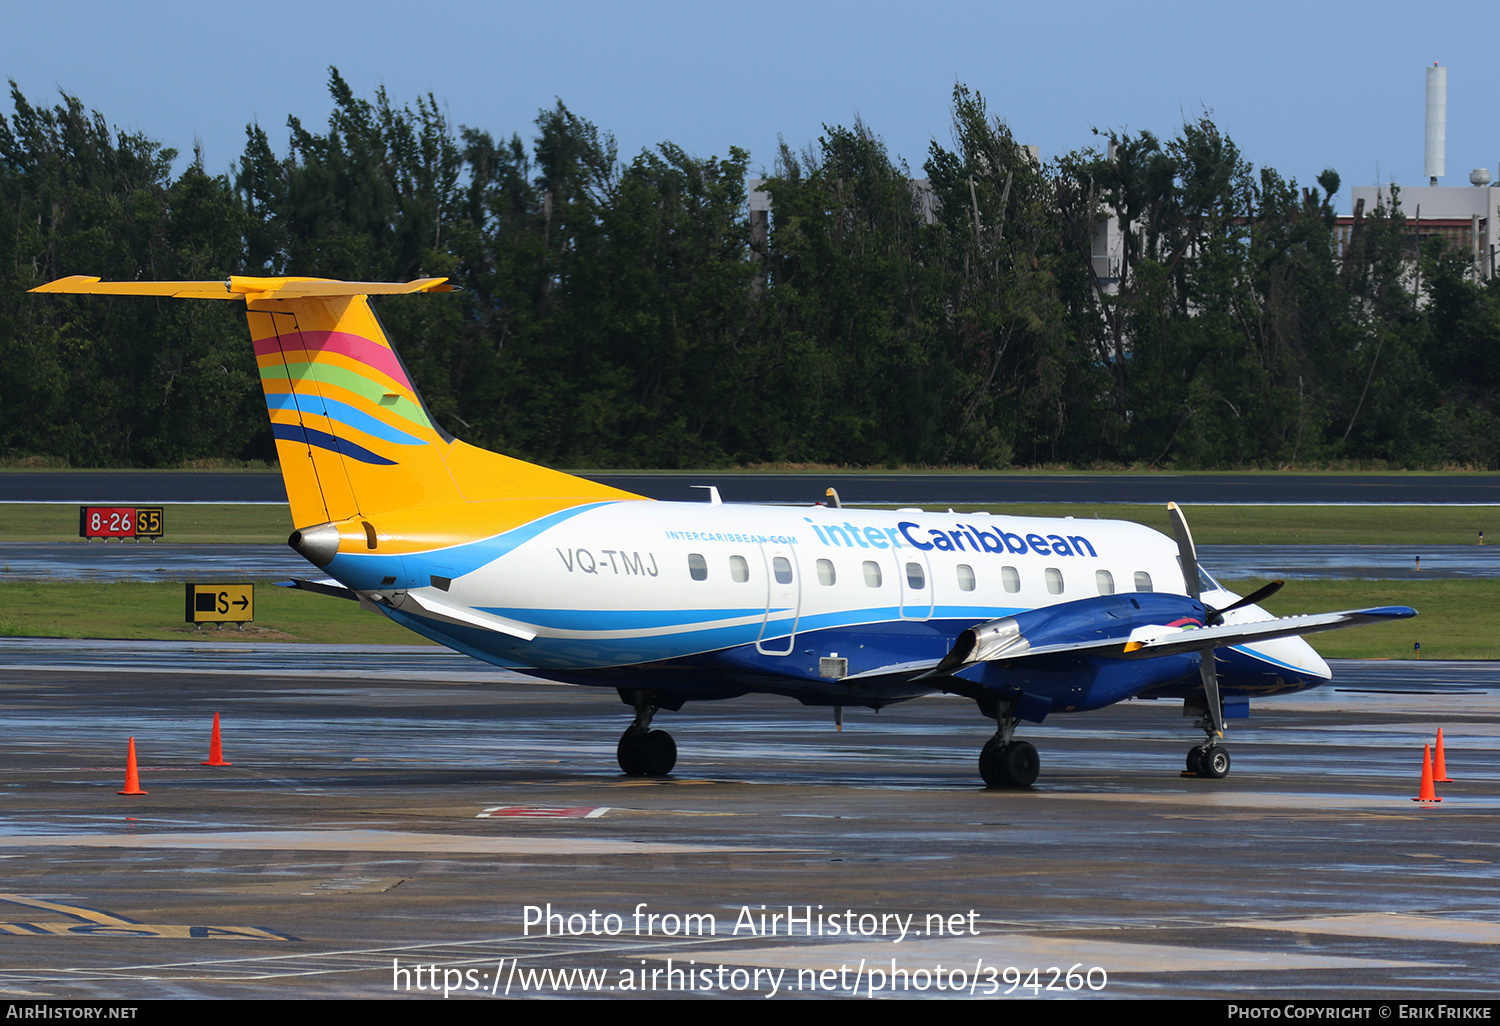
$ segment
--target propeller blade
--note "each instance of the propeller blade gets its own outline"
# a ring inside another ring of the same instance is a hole
[[[1184,514],[1175,502],[1169,502],[1168,510],[1178,545],[1182,572],[1187,595],[1195,600],[1200,598],[1200,583],[1195,546]]]
[[[1216,614],[1221,616],[1225,613],[1245,606],[1257,604],[1280,590],[1285,584],[1285,580],[1274,580],[1251,594],[1222,609],[1216,610]]]

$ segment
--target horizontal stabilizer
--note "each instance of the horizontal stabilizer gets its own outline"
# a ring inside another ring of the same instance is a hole
[[[311,278],[232,276],[225,280],[174,282],[106,282],[96,277],[76,275],[59,279],[31,290],[36,293],[149,296],[230,300],[306,299],[453,291],[446,278],[425,278],[403,283],[353,282]]]
[[[358,601],[358,595],[355,591],[330,578],[326,578],[315,581],[295,578],[284,582],[279,582],[278,586],[308,591],[314,593]]]

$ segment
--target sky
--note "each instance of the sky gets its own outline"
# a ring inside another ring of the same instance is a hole
[[[738,146],[750,151],[752,174],[773,173],[779,139],[802,151],[828,126],[864,122],[918,177],[932,140],[951,147],[951,100],[956,82],[978,91],[1020,142],[1039,146],[1044,159],[1101,144],[1095,129],[1174,135],[1184,122],[1208,114],[1250,162],[1310,185],[1326,166],[1342,175],[1338,210],[1349,211],[1349,186],[1391,182],[1422,186],[1426,67],[1437,61],[1448,68],[1447,174],[1442,185],[1465,185],[1476,166],[1500,181],[1500,114],[1492,55],[1500,17],[1482,5],[1262,0],[1256,3],[1074,1],[1068,4],[779,0],[732,4],[703,0],[394,3],[384,0],[234,3],[56,1],[7,7],[0,70],[33,105],[54,105],[65,90],[123,130],[142,133],[187,155],[201,145],[207,171],[225,173],[244,150],[246,124],[257,121],[284,154],[288,114],[321,132],[331,110],[328,67],[336,66],[358,96],[372,97],[381,86],[398,106],[432,94],[453,124],[530,140],[538,111],[559,101],[616,138],[621,160],[668,140],[702,159]]]

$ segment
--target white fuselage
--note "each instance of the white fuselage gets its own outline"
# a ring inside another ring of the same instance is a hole
[[[609,502],[585,507],[508,548],[484,542],[425,555],[423,571],[452,581],[446,590],[422,589],[434,598],[524,627],[537,638],[486,645],[465,634],[461,647],[510,666],[556,670],[633,666],[742,650],[769,673],[784,659],[803,673],[808,656],[856,657],[847,672],[868,674],[925,657],[969,626],[1022,611],[1108,594],[1184,591],[1175,542],[1148,528],[1124,521],[1005,517],[973,514],[663,502]],[[1305,642],[1292,638],[1239,646],[1241,652],[1326,679],[1327,667]],[[1222,607],[1234,599],[1209,581],[1203,600]],[[1270,616],[1253,605],[1230,614],[1231,622],[1266,619]],[[884,642],[861,642],[861,633],[877,632]]]

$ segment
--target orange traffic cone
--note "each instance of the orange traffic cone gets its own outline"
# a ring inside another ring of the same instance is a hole
[[[1438,729],[1434,754],[1434,782],[1451,782],[1446,772],[1442,727]]]
[[[1436,795],[1434,786],[1430,746],[1424,744],[1424,757],[1419,797],[1411,799],[1415,801],[1429,803],[1441,802],[1442,798]]]
[[[117,793],[121,795],[133,796],[148,794],[140,786],[134,737],[131,737],[129,741],[127,761],[125,789]]]
[[[215,712],[214,717],[211,739],[209,760],[200,764],[206,766],[228,766],[233,765],[223,759],[221,744],[219,713]]]

